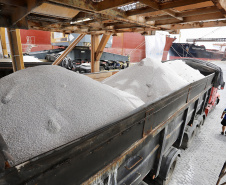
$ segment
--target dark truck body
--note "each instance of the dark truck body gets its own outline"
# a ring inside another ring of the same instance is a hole
[[[71,52],[65,57],[61,63],[61,66],[65,67],[65,68],[80,72],[81,73],[91,73],[91,66],[89,65],[84,66],[83,63],[90,64],[91,60],[91,51],[89,47],[85,46],[75,46]],[[128,67],[129,62],[129,58],[130,57],[121,55],[105,52],[103,52],[100,59],[100,70],[119,69],[123,69],[127,67]],[[46,59],[50,62],[54,62],[63,52],[65,50],[61,48],[61,52],[59,52],[60,49],[56,49],[56,52],[53,52],[53,50],[49,50],[52,52],[46,53],[46,51],[32,52],[29,53],[30,56],[34,56],[40,59]]]
[[[91,51],[89,47],[80,46],[76,46],[63,60],[60,65],[65,68],[78,72],[83,73],[91,73],[91,67],[90,63],[91,59]],[[129,67],[129,58],[130,57],[121,55],[105,52],[102,53],[100,60],[100,71],[104,70],[119,69],[123,69],[127,67]],[[24,62],[25,67],[31,67],[39,65],[51,65],[60,55],[65,49],[66,48],[59,48],[57,49],[47,50],[32,52],[23,55],[28,56],[33,56],[39,59],[45,59],[49,62]],[[12,73],[13,73],[12,62],[0,62],[0,78],[1,78]],[[90,65],[83,65],[83,63],[88,64]]]
[[[10,74],[14,72],[13,71],[12,62],[0,62],[0,78],[1,78]],[[40,65],[50,65],[53,63],[51,62],[24,62],[24,64],[25,68],[30,67],[32,67]]]
[[[66,144],[60,147],[36,157],[20,165],[6,169],[1,173],[0,184],[32,184],[53,185],[88,184],[121,184],[126,185],[143,183],[143,177],[148,176],[154,178],[163,185],[169,173],[170,169],[180,152],[177,148],[181,146],[186,127],[190,124],[204,116],[205,108],[207,105],[211,90],[216,79],[216,70],[207,66],[203,65],[202,70],[206,77],[187,86],[169,94],[163,98],[149,104],[146,104],[114,122],[81,138]]]

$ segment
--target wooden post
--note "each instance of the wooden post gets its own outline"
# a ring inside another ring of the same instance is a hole
[[[99,41],[99,36],[97,35],[91,35],[91,72],[99,72],[100,64],[100,59],[104,49],[111,35],[108,35],[104,34],[100,42]]]
[[[1,27],[0,30],[0,37],[2,49],[3,57],[8,57],[8,54],[6,42],[5,32],[5,28]]]
[[[23,60],[22,47],[21,43],[20,30],[18,29],[11,28],[7,28],[8,36],[10,47],[11,56],[12,60],[13,70],[15,72],[19,70],[24,69],[24,64]]]
[[[71,50],[75,47],[86,34],[80,34],[67,48],[54,62],[52,65],[58,65],[64,58],[65,57],[69,54]]]
[[[96,54],[96,61],[99,61],[103,52],[104,49],[111,35],[110,34],[108,35],[104,34],[97,49]]]
[[[99,61],[96,61],[96,52],[98,47],[99,41],[99,35],[91,35],[91,70],[92,74],[94,72],[99,72]]]

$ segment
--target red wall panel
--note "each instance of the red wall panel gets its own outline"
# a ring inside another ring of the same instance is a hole
[[[125,33],[121,34],[118,34],[118,36],[114,36],[113,39],[112,48],[105,48],[105,50],[104,51],[116,54],[123,55],[129,55],[130,57],[130,62],[138,62],[142,59],[145,58],[145,37],[143,36],[139,33]]]
[[[139,49],[145,49],[145,44],[144,46],[145,41],[145,37],[143,36],[139,33],[125,33],[124,36],[124,42],[123,46],[124,48],[133,49],[137,47],[139,47]]]
[[[20,32],[21,36],[21,40],[22,44],[26,44],[27,43],[27,39],[29,39],[26,37],[30,37],[31,39],[31,44],[51,44],[51,40],[50,33],[52,33],[47,31],[31,30],[25,30],[21,29]]]
[[[144,46],[145,41],[145,37],[143,36],[139,33],[131,33],[127,32],[129,33],[118,34],[118,36],[114,36],[113,39],[112,48],[122,48],[133,49],[137,47],[139,47],[139,49],[145,49],[145,44]]]

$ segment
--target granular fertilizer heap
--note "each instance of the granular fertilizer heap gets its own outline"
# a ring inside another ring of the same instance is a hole
[[[185,80],[189,82],[190,83],[194,82],[195,81],[199,80],[205,77],[205,76],[200,73],[200,71],[193,68],[186,64],[184,61],[180,60],[176,60],[172,61],[166,62],[164,64],[171,68],[171,69],[175,71],[175,73],[176,73]]]
[[[15,161],[16,165],[38,155],[60,146],[85,135],[104,126],[121,117],[127,113],[144,104],[140,99],[129,94],[100,83],[88,77],[68,70],[58,66],[38,66],[19,71],[3,78],[0,81],[0,132],[8,146],[9,150]]]
[[[154,101],[168,94],[173,91],[177,90],[185,86],[189,83],[183,79],[178,75],[170,68],[159,61],[156,61],[152,59],[147,58],[140,61],[141,62],[130,67],[104,80],[102,83],[106,84],[113,87],[129,93],[138,97],[145,102],[149,102]]]

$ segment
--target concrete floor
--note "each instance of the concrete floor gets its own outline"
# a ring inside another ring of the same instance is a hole
[[[200,133],[196,137],[193,141],[192,145],[187,149],[182,151],[182,156],[178,159],[176,167],[169,185],[215,185],[218,179],[219,174],[221,170],[226,159],[226,137],[220,134],[222,126],[220,125],[221,119],[221,115],[223,111],[226,107],[226,90],[220,90],[220,103],[216,106],[215,110],[210,113],[206,119],[205,123]],[[226,61],[216,61],[215,64],[221,67],[224,73],[224,81],[226,81]],[[226,175],[221,181],[220,185],[221,184],[226,181]]]

